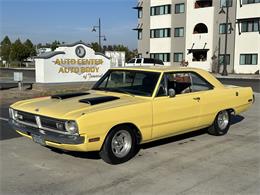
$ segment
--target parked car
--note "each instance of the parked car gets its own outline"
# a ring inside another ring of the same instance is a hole
[[[159,66],[157,65],[161,66],[164,65],[163,61],[158,59],[148,58],[134,58],[130,60],[124,65],[129,66]]]
[[[224,135],[229,131],[231,114],[237,115],[249,108],[255,100],[251,87],[224,86],[213,76],[204,70],[192,68],[152,67],[129,68],[111,68],[94,86],[91,90],[85,92],[64,94],[21,101],[10,105],[10,123],[18,133],[42,145],[73,151],[98,151],[102,159],[107,163],[116,164],[126,162],[135,155],[137,147],[141,144],[164,138],[197,130],[207,128],[209,133],[217,136]]]

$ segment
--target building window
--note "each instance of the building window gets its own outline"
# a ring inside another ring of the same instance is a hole
[[[138,34],[138,40],[141,40],[142,38],[142,30],[139,29],[137,32]]]
[[[185,4],[183,3],[179,4],[175,4],[175,14],[184,13],[185,11]]]
[[[242,4],[247,4],[260,3],[260,0],[242,0]]]
[[[183,53],[174,53],[174,62],[181,62],[183,59]]]
[[[154,29],[150,30],[150,38],[159,38],[170,37],[171,35],[171,30],[170,28],[166,28],[164,29]]]
[[[240,65],[257,65],[258,61],[257,63],[258,59],[258,54],[240,54]]]
[[[184,28],[182,27],[178,28],[175,28],[174,31],[174,36],[177,37],[183,37],[184,35]]]
[[[138,17],[139,19],[142,18],[143,14],[143,10],[142,9],[138,9]]]
[[[231,23],[228,23],[228,28],[227,30],[227,26],[226,23],[221,23],[219,26],[219,34],[225,34],[227,31],[228,30],[228,34],[232,33],[231,32]]]
[[[170,62],[170,53],[151,53],[150,56],[150,58],[162,60],[164,62]]]
[[[241,32],[258,32],[259,30],[259,19],[247,19],[249,20],[241,21]]]
[[[220,0],[220,7],[232,7],[232,0]]]
[[[208,29],[206,25],[202,23],[198,23],[200,24],[197,24],[194,28],[193,34],[197,34],[208,33]]]
[[[225,54],[219,54],[219,65],[224,65]],[[230,54],[227,54],[226,57],[226,61],[227,63],[225,64],[230,65]]]
[[[171,5],[164,5],[160,6],[155,6],[150,8],[150,15],[153,16],[158,15],[171,14]]]

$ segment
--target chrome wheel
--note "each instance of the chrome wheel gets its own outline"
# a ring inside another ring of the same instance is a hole
[[[112,151],[115,156],[119,158],[125,157],[129,152],[132,146],[132,138],[129,132],[125,130],[120,130],[116,132],[112,139],[111,145]]]
[[[217,123],[220,129],[223,130],[228,126],[229,122],[229,113],[225,110],[226,111],[222,111],[218,114]]]

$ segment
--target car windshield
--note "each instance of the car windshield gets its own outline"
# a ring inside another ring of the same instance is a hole
[[[92,89],[96,90],[100,90],[116,92],[129,94],[132,95],[148,96],[152,96],[154,90],[159,78],[160,74],[161,73],[155,72],[127,70],[109,70],[96,84]]]

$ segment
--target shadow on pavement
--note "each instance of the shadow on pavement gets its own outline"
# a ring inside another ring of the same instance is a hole
[[[207,129],[205,128],[206,129],[201,129],[196,131],[183,134],[167,138],[155,141],[149,143],[143,144],[138,148],[135,154],[136,156],[140,150],[141,149],[146,149],[154,147],[171,143],[183,140],[186,140],[177,144],[181,145],[189,142],[193,142],[196,141],[196,137],[207,133]],[[77,158],[90,159],[94,160],[98,160],[100,159],[99,152],[79,152],[67,151],[59,149],[46,146],[48,148],[52,151],[58,154],[65,154],[73,156]],[[244,119],[244,117],[239,115],[236,116],[232,115],[231,118],[231,125],[233,125],[240,122]]]

